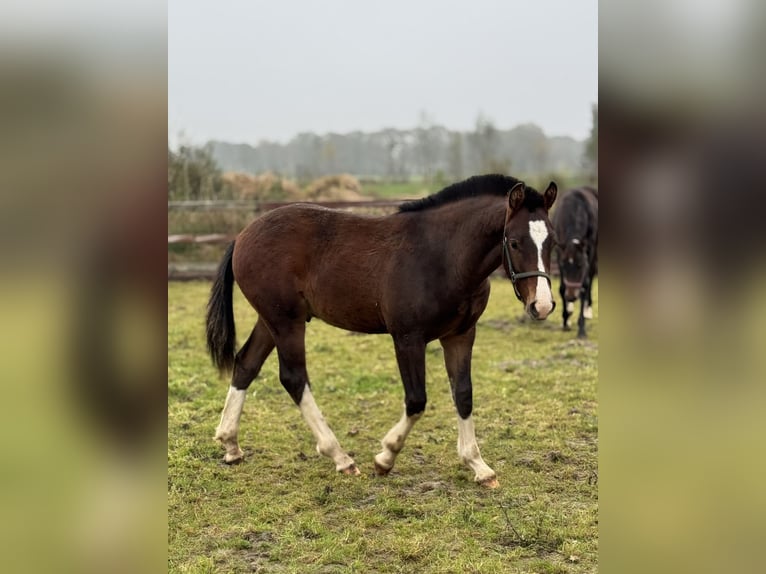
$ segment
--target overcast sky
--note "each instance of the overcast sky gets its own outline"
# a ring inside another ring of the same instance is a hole
[[[476,0],[456,2],[429,0],[346,1],[170,0],[168,7],[168,133],[174,144],[180,131],[194,144],[212,139],[255,144],[264,139],[285,142],[301,131],[326,132],[374,131],[387,127],[408,129],[418,125],[421,110],[449,129],[470,130],[481,112],[503,130],[531,121],[541,126],[548,135],[568,135],[584,140],[591,129],[591,105],[597,102],[598,37],[596,0]]]

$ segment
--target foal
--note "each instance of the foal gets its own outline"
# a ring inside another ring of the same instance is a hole
[[[477,321],[487,305],[490,289],[489,276],[502,263],[517,295],[531,317],[544,320],[555,307],[548,274],[553,234],[548,214],[558,191],[553,181],[542,195],[513,178],[499,175],[476,176],[426,198],[402,204],[398,213],[382,217],[365,217],[306,204],[294,204],[270,211],[251,223],[227,250],[213,286],[207,314],[207,342],[212,359],[219,369],[234,372],[216,436],[226,450],[224,460],[230,464],[244,458],[237,437],[246,391],[272,350],[277,348],[280,381],[295,402],[316,439],[319,453],[332,459],[338,472],[360,474],[353,459],[344,451],[315,403],[307,375],[304,343],[305,325],[313,316],[340,328],[365,333],[390,333],[404,388],[405,408],[401,418],[383,438],[381,451],[373,459],[377,474],[386,475],[426,406],[425,351],[427,342],[439,339],[458,416],[458,455],[475,474],[475,481],[491,488],[498,485],[495,472],[483,461],[476,441],[472,416],[471,359]],[[235,281],[259,315],[251,335],[236,354],[231,290]]]

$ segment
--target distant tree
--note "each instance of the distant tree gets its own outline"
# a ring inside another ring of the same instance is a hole
[[[502,173],[507,174],[510,170],[511,162],[509,158],[504,157],[499,153],[500,145],[500,135],[492,120],[480,113],[477,117],[474,131],[469,134],[468,140],[471,146],[476,162],[476,167],[479,173]]]
[[[598,167],[598,104],[593,104],[592,109],[592,126],[590,136],[586,143],[585,152],[585,156],[587,167],[591,170],[593,174],[597,173]]]
[[[181,145],[176,153],[168,147],[168,198],[173,200],[184,199],[212,199],[221,196],[226,187],[223,180],[221,171],[213,156],[210,146],[196,147],[189,145]]]
[[[262,141],[256,145],[212,142],[214,156],[224,170],[257,174],[269,171],[295,178],[303,185],[324,174],[350,173],[360,177],[385,178],[403,180],[416,176],[433,179],[440,170],[449,179],[458,180],[474,174],[496,172],[517,175],[532,176],[552,171],[580,173],[585,166],[585,142],[569,137],[548,138],[538,125],[526,124],[503,130],[496,128],[493,121],[480,114],[473,129],[466,132],[450,131],[436,124],[428,114],[421,112],[417,129],[387,129],[365,133],[358,131],[345,134],[333,133],[321,136],[311,133],[298,134],[286,143]]]
[[[404,143],[400,134],[396,130],[388,129],[382,133],[383,146],[385,150],[386,164],[385,173],[387,178],[391,180],[404,179],[404,173],[401,157],[404,147]]]
[[[415,131],[416,139],[416,153],[420,170],[426,181],[430,181],[433,177],[438,151],[437,147],[438,145],[434,137],[434,130],[435,124],[433,119],[426,111],[421,111],[419,115],[419,124]]]
[[[463,150],[462,135],[458,132],[451,134],[448,152],[449,158],[448,156],[449,176],[455,181],[462,180],[464,176],[463,157]]]
[[[336,163],[337,153],[336,147],[330,136],[327,136],[322,146],[321,152],[322,160],[322,173],[327,174],[332,174],[338,172]]]

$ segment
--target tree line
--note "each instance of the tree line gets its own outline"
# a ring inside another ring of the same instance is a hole
[[[584,143],[569,137],[547,137],[541,128],[533,124],[524,124],[509,130],[498,129],[490,119],[480,114],[472,131],[462,132],[449,130],[437,124],[425,113],[421,113],[418,126],[410,130],[386,129],[371,133],[359,132],[319,135],[311,133],[301,133],[285,144],[264,141],[255,146],[213,141],[201,148],[182,144],[176,151],[168,149],[168,186],[170,199],[191,199],[228,197],[231,192],[222,176],[223,170],[255,174],[273,172],[304,182],[326,175],[349,173],[361,178],[375,178],[398,181],[420,178],[428,181],[449,182],[482,173],[502,173],[520,176],[554,173],[581,174],[588,173],[595,179],[598,148],[598,107],[592,107],[593,125],[590,137]]]

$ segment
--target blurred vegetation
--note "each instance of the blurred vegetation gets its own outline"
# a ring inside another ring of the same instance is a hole
[[[598,168],[598,104],[594,104],[592,107],[592,126],[590,136],[586,142],[585,152],[586,168],[594,180],[597,178]]]
[[[257,175],[234,172],[228,172],[223,175],[224,180],[231,190],[232,196],[239,199],[249,199],[261,201],[287,201],[300,199],[301,189],[295,181],[281,176],[273,172],[269,171]]]
[[[210,146],[200,147],[181,145],[177,151],[173,151],[168,146],[168,200],[184,200],[217,199],[229,197],[229,190],[222,176],[221,169],[212,154]]]
[[[304,184],[318,177],[347,172],[365,179],[380,179],[392,181],[424,180],[429,182],[441,179],[446,183],[482,173],[541,173],[551,171],[570,171],[583,169],[585,142],[566,136],[549,136],[537,124],[529,123],[506,129],[499,128],[491,118],[481,113],[477,115],[473,128],[466,131],[451,130],[441,125],[427,111],[420,111],[418,124],[412,129],[388,128],[374,132],[329,133],[325,134],[300,133],[285,143],[262,141],[254,145],[214,141],[210,142],[212,153],[225,171],[261,173],[271,170],[295,179]]]

